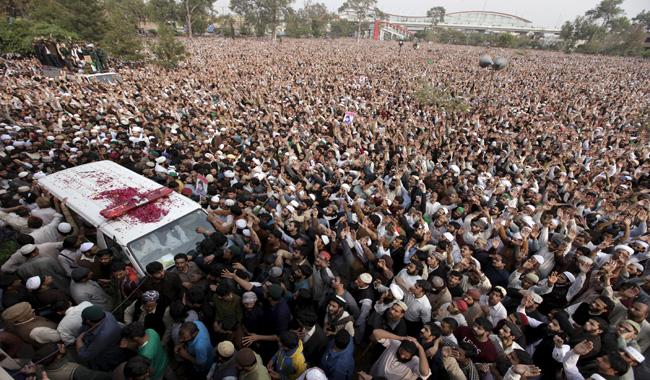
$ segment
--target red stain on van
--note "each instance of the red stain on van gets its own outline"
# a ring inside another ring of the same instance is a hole
[[[161,207],[167,203],[165,199],[161,199],[147,204],[132,210],[128,212],[126,216],[136,222],[141,223],[154,223],[158,221],[163,217],[168,214],[169,210],[166,208]],[[93,197],[95,199],[108,200],[111,202],[106,208],[113,208],[126,202],[138,196],[141,196],[146,193],[140,193],[137,189],[130,187],[126,187],[128,188],[107,190],[100,193]]]

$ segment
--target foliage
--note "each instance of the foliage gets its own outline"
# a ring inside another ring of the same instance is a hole
[[[313,3],[308,0],[305,4],[303,9],[310,23],[311,35],[315,37],[321,37],[325,35],[326,31],[327,25],[332,18],[332,14],[328,10],[326,6],[322,3]]]
[[[56,39],[63,40],[70,38],[75,39],[79,37],[75,34],[62,29],[58,26],[42,22],[34,22],[25,19],[19,18],[10,23],[6,21],[0,21],[0,51],[4,54],[11,53],[15,53],[23,55],[29,55],[33,53],[33,42],[36,37],[52,37]]]
[[[206,30],[208,23],[207,18],[211,9],[213,1],[211,0],[182,0],[180,4],[181,9],[181,13],[183,13],[185,21],[185,27],[189,38],[193,38],[193,32],[196,31],[204,32]]]
[[[469,111],[469,106],[463,98],[455,96],[446,89],[438,88],[435,87],[431,84],[421,80],[414,93],[414,97],[419,104],[425,106],[435,106],[436,108],[440,108],[450,112],[459,112],[464,113]]]
[[[217,23],[222,34],[226,37],[235,37],[235,18],[231,15],[222,15],[216,18]]]
[[[152,47],[152,51],[156,58],[155,63],[166,68],[173,68],[177,66],[180,61],[184,58],[185,52],[185,46],[180,42],[176,40],[174,31],[168,26],[163,24],[159,29],[159,41]]]
[[[143,13],[138,13],[144,11],[144,3],[140,0],[113,0],[110,10],[110,16],[108,20],[108,28],[104,36],[102,44],[111,55],[130,61],[136,61],[142,59],[142,44],[139,38],[138,33],[139,22],[142,22]],[[139,2],[142,7],[134,9]]]
[[[378,13],[377,4],[377,0],[346,0],[339,9],[339,13],[348,10],[352,11],[356,15],[357,29],[357,41],[359,41],[361,36],[361,26],[363,22],[365,22],[371,13]]]
[[[31,0],[0,0],[0,16],[5,16],[14,18],[25,17],[31,5]]]
[[[602,0],[595,8],[587,11],[585,15],[589,20],[594,21],[600,20],[602,22],[601,26],[607,29],[611,29],[611,22],[615,19],[619,17],[624,13],[623,9],[619,6],[623,3],[623,0]]]
[[[432,19],[432,25],[437,25],[440,23],[444,22],[444,18],[446,14],[446,10],[444,7],[440,6],[435,6],[437,7],[433,7],[427,11],[427,17],[431,17]]]
[[[269,26],[271,27],[272,37],[274,40],[276,36],[277,27],[280,23],[288,14],[292,0],[230,0],[230,9],[235,13],[243,17],[247,28],[251,25],[254,29],[257,36],[261,36],[265,35]]]
[[[335,38],[354,37],[357,29],[356,23],[348,20],[342,19],[335,19],[330,22],[330,29],[331,37]]]
[[[290,8],[285,18],[287,35],[291,37],[307,37],[305,36],[321,37],[325,35],[328,22],[331,20],[332,16],[325,5],[321,3],[312,3],[308,1],[303,8],[296,11]]]
[[[146,11],[149,17],[153,21],[159,23],[175,22],[179,20],[178,16],[179,12],[175,0],[148,0],[147,4]]]
[[[296,11],[292,9],[288,13],[286,19],[286,32],[287,36],[295,38],[303,37],[311,35],[311,28],[310,21],[303,9]]]
[[[650,11],[643,10],[643,11],[633,18],[634,23],[643,25],[645,29],[650,29]]]
[[[564,41],[566,49],[571,50],[575,48],[578,52],[596,54],[629,55],[640,55],[644,54],[643,42],[645,29],[650,17],[644,10],[631,21],[623,15],[623,11],[621,7],[622,0],[602,0],[595,8],[587,11],[584,16],[579,16],[572,22],[567,22],[563,25],[560,36]]]

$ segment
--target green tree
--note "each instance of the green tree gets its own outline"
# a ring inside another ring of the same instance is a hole
[[[108,52],[114,56],[131,61],[142,60],[142,43],[138,35],[138,30],[140,23],[146,22],[146,6],[142,0],[111,0],[106,3],[108,16],[108,27],[103,39],[102,45]]]
[[[25,17],[31,5],[31,0],[0,0],[0,15],[16,18],[19,17]]]
[[[644,10],[632,19],[634,23],[643,25],[645,29],[650,29],[650,11],[649,11]]]
[[[182,8],[184,13],[185,19],[185,26],[187,29],[187,33],[189,38],[193,38],[193,27],[200,27],[200,26],[196,19],[201,17],[201,15],[207,15],[212,5],[213,1],[211,0],[182,0]],[[207,21],[202,24],[207,27]]]
[[[591,21],[601,20],[601,26],[609,30],[611,29],[611,21],[624,13],[623,9],[619,6],[623,3],[623,0],[602,0],[594,9],[588,10],[585,14]]]
[[[277,36],[277,28],[280,23],[288,13],[292,0],[256,0],[255,3],[258,8],[260,8],[260,13],[267,24],[271,26],[272,30],[272,40],[275,41]]]
[[[435,6],[437,7],[433,7],[427,11],[427,17],[431,17],[431,22],[434,27],[440,23],[444,22],[444,18],[446,14],[446,10],[444,7],[440,6]]]
[[[185,46],[175,38],[175,32],[167,25],[161,24],[159,28],[159,41],[151,48],[156,58],[156,63],[163,67],[172,68],[177,66],[180,61],[185,57]]]
[[[292,9],[288,12],[286,18],[286,33],[288,37],[298,38],[311,35],[311,29],[310,20],[306,13],[303,9],[296,11]]]
[[[368,17],[376,10],[377,0],[346,0],[339,9],[339,13],[348,10],[352,11],[356,15],[357,31],[357,42],[359,42],[361,37],[361,27],[362,23],[367,21]]]
[[[307,1],[304,6],[304,10],[309,20],[310,24],[311,34],[315,37],[321,37],[325,34],[327,25],[332,18],[332,14],[328,10],[326,6],[322,3],[314,3]]]
[[[97,42],[101,41],[106,30],[107,25],[105,14],[104,2],[99,0],[36,0],[31,3],[27,18],[37,22],[42,22],[56,25],[62,29],[77,34],[81,40]]]
[[[331,35],[336,38],[349,37],[355,36],[354,35],[356,27],[355,23],[344,19],[335,19],[330,22]]]
[[[224,36],[234,38],[235,36],[235,20],[232,15],[228,14],[229,15],[221,15],[217,17],[217,22]]]
[[[560,38],[564,40],[569,40],[573,39],[574,30],[575,30],[573,22],[567,21],[562,25],[560,33]]]
[[[56,25],[40,22],[35,23],[29,20],[23,18],[19,18],[10,23],[5,20],[0,21],[0,52],[5,54],[10,53],[17,53],[23,55],[29,55],[33,54],[33,42],[35,38],[44,37],[49,37],[61,40],[70,38],[75,39],[79,37],[76,34],[63,29]]]
[[[247,24],[255,26],[257,36],[261,36],[265,34],[268,26],[271,26],[272,40],[276,39],[278,25],[282,22],[289,11],[292,0],[230,0],[230,9],[235,13],[243,17]]]
[[[178,16],[177,8],[175,0],[149,0],[147,3],[147,12],[150,18],[157,23],[178,22]]]
[[[498,36],[497,41],[497,45],[501,47],[509,48],[513,48],[517,47],[518,43],[518,41],[517,37],[509,33],[500,33]]]

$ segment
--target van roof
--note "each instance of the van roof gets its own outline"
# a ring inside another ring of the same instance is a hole
[[[51,174],[39,179],[39,185],[59,199],[67,199],[66,203],[69,208],[97,228],[101,227],[103,232],[111,238],[124,245],[161,227],[176,219],[200,208],[199,204],[175,192],[164,198],[159,199],[115,219],[109,220],[100,215],[100,211],[110,206],[114,206],[126,197],[133,194],[141,194],[161,187],[161,185],[118,164],[111,161],[105,160],[81,165]]]

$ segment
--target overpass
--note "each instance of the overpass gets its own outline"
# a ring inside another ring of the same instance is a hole
[[[519,16],[504,13],[488,11],[464,11],[447,13],[441,23],[434,25],[431,17],[423,16],[406,16],[382,13],[380,20],[374,12],[369,12],[369,18],[364,21],[375,22],[372,33],[374,39],[396,39],[407,38],[410,34],[432,28],[444,28],[470,32],[493,33],[534,34],[539,36],[550,35],[559,36],[560,29],[548,28],[534,25],[531,21]],[[339,13],[340,17],[352,21],[356,21],[356,15],[350,11]]]
[[[442,22],[433,25],[431,17],[421,16],[405,16],[386,14],[387,21],[393,24],[400,25],[413,32],[421,31],[431,27],[455,29],[465,31],[488,32],[504,32],[520,34],[526,34],[530,33],[539,34],[552,34],[559,35],[561,30],[536,26],[530,21],[521,17],[504,13],[484,11],[465,11],[463,12],[455,12],[446,14]]]

